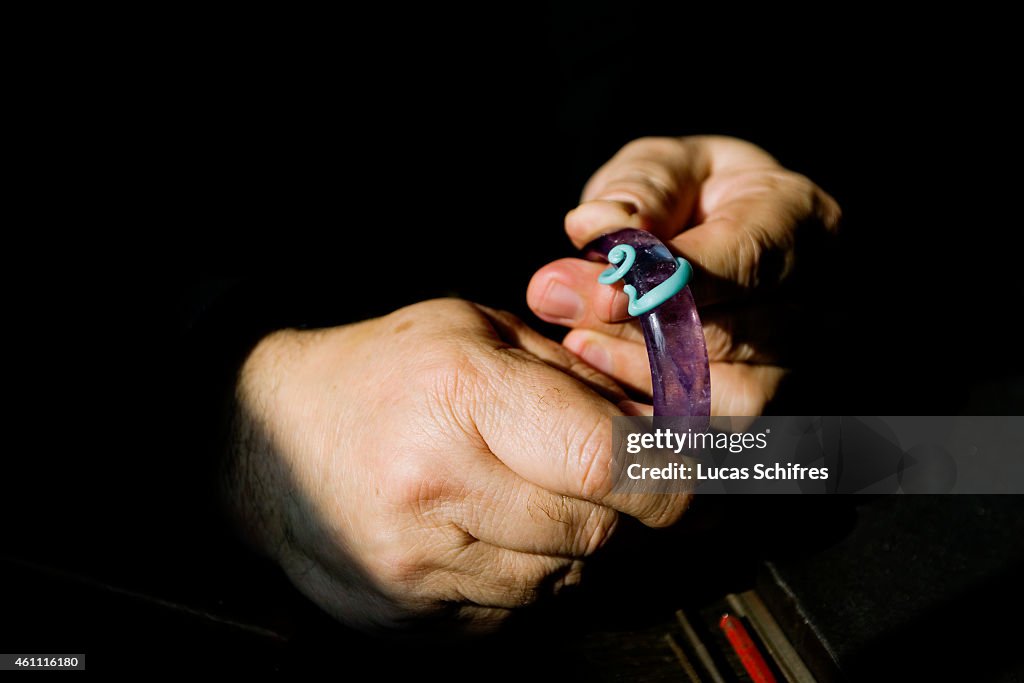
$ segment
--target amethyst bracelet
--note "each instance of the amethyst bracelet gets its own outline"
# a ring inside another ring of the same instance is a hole
[[[624,229],[598,237],[584,248],[585,256],[592,260],[610,260],[613,265],[598,278],[605,285],[621,279],[625,282],[624,290],[630,300],[630,314],[639,318],[646,343],[651,370],[655,416],[710,416],[711,388],[709,362],[701,323],[688,282],[693,269],[685,259],[674,257],[665,245],[649,232],[633,229]]]

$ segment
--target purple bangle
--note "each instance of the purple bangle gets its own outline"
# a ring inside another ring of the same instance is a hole
[[[637,311],[646,343],[651,369],[655,415],[709,417],[711,390],[709,362],[702,327],[690,288],[686,286],[649,310],[635,304],[670,278],[684,279],[688,273],[676,273],[690,266],[685,261],[679,262],[662,242],[649,232],[633,229],[623,229],[598,237],[584,248],[584,255],[590,260],[606,260],[610,251],[618,245],[630,245],[635,251],[635,260],[630,267],[608,270],[616,270],[625,284],[635,289],[630,295],[632,308]]]

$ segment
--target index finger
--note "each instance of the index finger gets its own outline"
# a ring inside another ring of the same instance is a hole
[[[815,238],[836,232],[840,212],[836,202],[806,177],[783,169],[772,157],[752,144],[729,138],[699,137],[680,139],[644,139],[631,143],[596,173],[584,192],[584,202],[566,216],[566,230],[578,247],[606,232],[627,226],[650,230],[694,265],[693,291],[699,305],[724,302],[781,282],[792,274],[798,255],[796,237],[802,232],[800,243],[815,245]]]
[[[633,227],[650,231],[665,241],[673,237],[686,225],[697,205],[701,184],[712,171],[702,146],[694,138],[641,138],[626,145],[594,174],[584,189],[580,205],[565,217],[566,232],[578,249],[603,233],[616,228]]]
[[[624,415],[623,411],[578,381],[520,350],[506,348],[495,350],[495,366],[487,370],[493,380],[481,384],[481,395],[470,398],[473,424],[491,452],[517,475],[551,492],[603,505],[632,516],[648,526],[668,526],[681,516],[689,501],[689,495],[627,493],[616,490],[616,472],[613,459],[612,418]]]

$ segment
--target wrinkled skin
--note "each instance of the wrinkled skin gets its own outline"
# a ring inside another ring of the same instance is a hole
[[[813,278],[800,277],[830,246],[841,222],[838,204],[808,178],[787,170],[762,149],[741,140],[721,137],[687,137],[683,138],[643,138],[630,143],[593,175],[584,190],[581,204],[565,217],[565,230],[578,249],[602,234],[627,226],[650,231],[696,268],[691,285],[698,306],[711,363],[712,415],[759,416],[774,397],[790,366],[794,339],[802,333],[801,291],[815,286]],[[607,266],[578,259],[560,259],[538,270],[528,288],[528,303],[541,319],[572,328],[564,340],[565,346],[621,384],[649,397],[651,392],[651,374],[640,326],[627,315],[627,298],[620,288],[597,284],[597,275]]]
[[[513,316],[461,301],[440,299],[411,306],[382,318],[322,331],[282,331],[264,339],[245,364],[238,392],[240,412],[227,495],[251,542],[278,562],[302,591],[334,616],[359,628],[392,630],[427,623],[436,631],[439,618],[459,629],[490,630],[511,612],[579,581],[584,560],[608,540],[622,512],[653,526],[668,526],[684,512],[687,497],[611,493],[611,417],[623,414],[617,404],[625,398],[618,386],[556,343],[541,337]]]

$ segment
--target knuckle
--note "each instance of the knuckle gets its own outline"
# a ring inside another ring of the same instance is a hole
[[[568,446],[568,453],[576,455],[568,460],[575,469],[574,477],[578,484],[581,496],[588,500],[599,501],[609,494],[614,482],[611,457],[612,449],[610,424],[606,424],[607,420],[598,420],[587,430],[579,430],[571,437]]]
[[[386,484],[381,491],[384,498],[391,508],[404,513],[412,512],[417,515],[423,515],[436,503],[444,498],[448,484],[448,480],[438,463],[420,453],[411,453],[406,457],[394,458],[386,480]]]
[[[606,544],[611,537],[618,523],[618,513],[612,509],[596,505],[591,511],[584,523],[580,526],[574,546],[580,556],[586,557],[591,555]]]
[[[378,345],[387,349],[395,360],[390,372],[380,374],[379,383],[399,396],[410,395],[409,389],[429,389],[440,379],[444,385],[460,378],[461,371],[472,367],[472,335],[458,334],[479,323],[479,314],[471,304],[454,300],[440,299],[415,304],[396,311],[384,318],[384,333],[377,337]],[[416,353],[403,352],[410,345],[415,345]]]
[[[417,351],[415,362],[418,366],[416,370],[423,376],[434,374],[445,376],[455,373],[459,369],[471,366],[471,350],[466,344],[460,343],[458,337],[447,335],[439,331],[437,335],[433,335],[424,340]]]
[[[530,496],[527,502],[527,510],[531,517],[535,519],[543,518],[559,524],[566,525],[571,524],[573,517],[571,507],[566,497],[554,495],[539,491],[534,491]]]
[[[534,603],[539,599],[547,570],[542,566],[511,566],[506,562],[501,562],[468,575],[455,575],[456,587],[460,594],[467,595],[485,596],[484,599],[497,601],[507,607],[523,607]]]
[[[428,418],[421,426],[439,430],[436,435],[440,441],[454,433],[472,433],[468,416],[479,399],[482,383],[488,374],[478,349],[472,347],[470,343],[451,339],[420,345],[411,371],[396,378],[399,385],[392,388],[395,393],[396,401],[411,398],[415,400],[414,411]]]
[[[448,424],[459,419],[474,393],[473,388],[477,382],[476,363],[469,354],[457,349],[447,349],[443,351],[427,352],[434,357],[424,360],[426,364],[411,382],[420,384],[421,393],[427,399],[424,405],[436,423]]]
[[[606,197],[613,197],[624,196],[634,201],[641,210],[652,211],[660,211],[674,202],[675,188],[670,179],[666,178],[664,172],[652,163],[643,163],[633,167],[617,177],[606,186],[602,194]]]

